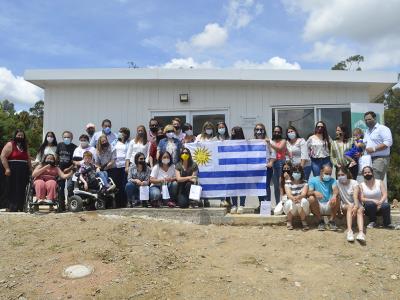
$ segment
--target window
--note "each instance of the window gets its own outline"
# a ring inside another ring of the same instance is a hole
[[[225,122],[225,114],[193,114],[193,131],[195,135],[196,135],[200,134],[202,129],[203,125],[206,121],[210,121],[212,123],[216,126],[217,123],[222,121]]]
[[[182,122],[182,124],[186,123],[186,115],[181,115],[179,114],[175,115],[169,114],[171,115],[154,116],[154,120],[155,119],[159,122],[160,126],[164,127],[169,124],[172,124],[172,119],[176,117],[178,117]]]
[[[319,114],[319,120],[322,120],[326,124],[329,136],[333,138],[333,140],[336,136],[336,127],[341,124],[343,124],[347,125],[348,129],[351,130],[351,115],[350,108],[343,108],[338,107],[332,108],[327,108],[323,107],[325,108],[319,108],[318,110]],[[351,134],[350,131],[349,134]]]
[[[275,114],[275,120],[274,125],[280,125],[283,129],[284,136],[288,126],[294,126],[297,130],[299,132],[300,136],[306,139],[310,133],[314,132],[314,124],[315,126],[314,117],[314,108],[298,108],[294,109],[276,109]]]

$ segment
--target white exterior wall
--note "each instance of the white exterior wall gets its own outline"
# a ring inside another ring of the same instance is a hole
[[[267,128],[271,129],[272,107],[289,105],[326,104],[348,104],[352,102],[368,102],[368,86],[358,84],[334,85],[319,84],[307,85],[287,86],[270,83],[227,81],[126,81],[118,81],[90,82],[49,84],[45,91],[45,103],[44,132],[53,130],[59,138],[63,130],[71,130],[74,134],[75,143],[79,135],[84,132],[86,123],[91,122],[96,123],[96,130],[100,129],[101,121],[106,118],[112,121],[113,131],[117,132],[120,127],[125,126],[133,130],[141,123],[147,127],[152,111],[164,111],[211,110],[222,109],[227,111],[227,124],[229,128],[236,125],[242,126],[242,117],[249,118],[256,118],[258,122],[266,124]],[[189,103],[180,103],[179,98],[180,93],[189,93]],[[250,136],[253,129],[244,127],[246,137]]]

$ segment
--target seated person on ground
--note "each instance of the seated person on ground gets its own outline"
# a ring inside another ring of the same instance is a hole
[[[197,184],[197,180],[198,168],[197,164],[193,161],[190,150],[184,146],[181,151],[180,159],[175,168],[176,177],[178,184],[178,196],[177,194],[178,205],[182,208],[187,208],[190,203],[189,196],[192,183],[193,184]]]
[[[134,163],[130,165],[128,172],[127,183],[125,187],[125,190],[127,197],[128,202],[127,205],[128,208],[132,207],[137,206],[141,203],[143,207],[147,207],[147,200],[143,201],[139,198],[140,194],[140,186],[148,186],[149,184],[151,168],[147,166],[145,156],[142,152],[137,152],[134,158]]]

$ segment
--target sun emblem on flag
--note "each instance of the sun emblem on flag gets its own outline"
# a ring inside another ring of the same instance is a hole
[[[195,149],[194,152],[193,158],[196,163],[200,166],[207,165],[210,161],[211,163],[211,154],[210,150],[205,147],[199,147]]]

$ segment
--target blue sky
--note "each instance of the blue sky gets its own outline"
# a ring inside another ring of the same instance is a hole
[[[72,68],[127,67],[130,60],[140,67],[248,68],[283,69],[328,69],[338,61],[354,54],[363,54],[366,59],[362,69],[374,70],[399,71],[400,61],[400,39],[397,14],[400,10],[400,0],[354,0],[350,1],[336,0],[277,0],[273,1],[249,0],[199,0],[195,1],[161,0],[152,1],[124,0],[57,0],[38,0],[34,1],[2,0],[0,15],[0,89],[0,97],[10,99],[16,103],[18,108],[28,107],[42,96],[42,91],[28,85],[21,77],[25,69],[48,68]]]

